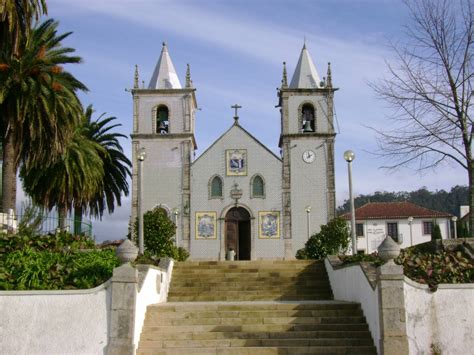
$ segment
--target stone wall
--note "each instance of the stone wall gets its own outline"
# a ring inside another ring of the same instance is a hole
[[[59,291],[0,291],[1,331],[1,354],[39,354],[103,354],[106,350],[110,328],[111,286],[110,281],[91,290]]]

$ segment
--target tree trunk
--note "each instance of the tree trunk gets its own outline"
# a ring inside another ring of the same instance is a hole
[[[60,231],[64,231],[65,229],[65,222],[67,214],[67,210],[65,206],[64,206],[61,205],[57,207],[58,211],[58,227]]]
[[[469,216],[468,220],[469,222],[469,236],[474,239],[474,165],[470,160],[468,163],[469,186]]]
[[[83,210],[81,206],[77,206],[79,207],[75,207],[74,212],[74,234],[76,235],[80,235],[82,232],[82,220]]]
[[[4,213],[7,213],[9,209],[13,209],[15,212],[16,204],[16,189],[17,191],[16,173],[17,167],[15,163],[15,148],[13,140],[12,134],[8,134],[8,135],[3,143],[3,155],[2,178],[2,209]]]

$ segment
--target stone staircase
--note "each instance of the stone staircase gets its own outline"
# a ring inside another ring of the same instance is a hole
[[[311,261],[241,261],[237,262],[187,262],[175,264],[172,281],[167,303],[154,305],[148,307],[137,354],[366,354],[376,354],[376,350],[359,304],[332,300],[332,292],[323,263]]]

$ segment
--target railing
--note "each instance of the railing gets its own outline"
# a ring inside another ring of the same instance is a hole
[[[43,214],[36,211],[32,215],[32,210],[24,209],[22,208],[16,216],[12,209],[7,213],[0,213],[0,229],[2,233],[11,232],[15,233],[22,224],[27,225],[35,230],[39,234],[44,234],[55,233],[61,231],[66,231],[75,234],[82,234],[92,237],[92,224],[90,220],[84,220],[72,218],[66,218],[62,220],[53,213]]]

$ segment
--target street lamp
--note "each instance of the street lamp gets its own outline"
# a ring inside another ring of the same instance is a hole
[[[457,239],[457,225],[456,223],[458,218],[455,216],[454,215],[451,219],[454,225],[454,239]]]
[[[141,199],[142,191],[142,167],[143,163],[146,158],[146,151],[144,147],[139,149],[137,159],[138,157],[138,184],[137,197],[138,201],[137,205],[138,223],[139,234],[138,236],[139,252],[140,256],[144,254],[144,228],[143,224],[142,201],[142,197]]]
[[[414,219],[411,215],[409,218],[408,216],[408,222],[410,229],[410,246],[413,246],[412,231],[412,223]]]
[[[305,210],[307,214],[307,238],[309,241],[310,235],[310,213],[312,208],[311,206],[307,206],[306,205]]]
[[[357,244],[356,235],[355,214],[354,201],[352,187],[352,162],[355,158],[355,154],[352,150],[348,150],[344,152],[344,158],[348,164],[348,169],[349,191],[350,198],[351,218],[351,225],[352,247],[352,254],[355,255],[357,254]]]
[[[174,208],[172,211],[174,218],[174,222],[176,227],[175,238],[175,244],[177,248],[178,246],[178,240],[179,232],[178,234],[179,229],[178,224],[178,219],[179,213],[180,213],[178,208]]]

